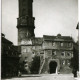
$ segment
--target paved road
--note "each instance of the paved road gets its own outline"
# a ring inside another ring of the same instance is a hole
[[[45,75],[35,75],[37,76],[31,75],[24,75],[21,77],[12,78],[8,79],[1,79],[3,80],[80,80],[76,78],[77,79],[74,79],[73,75],[71,74],[63,74],[65,75],[61,74],[57,75],[58,74],[49,74]]]

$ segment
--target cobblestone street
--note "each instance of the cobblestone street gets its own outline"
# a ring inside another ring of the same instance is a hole
[[[4,80],[80,80],[80,79],[76,78],[74,78],[72,74],[63,74],[65,75],[61,74],[57,75],[58,74],[48,74],[46,75],[24,75],[21,77],[12,78],[6,79],[1,79]]]

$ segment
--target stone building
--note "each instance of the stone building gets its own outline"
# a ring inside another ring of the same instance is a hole
[[[72,69],[70,67],[70,60],[73,56],[73,41],[71,37],[67,36],[62,36],[59,34],[56,36],[44,35],[43,38],[43,42],[42,46],[43,52],[43,58],[44,58],[42,62],[43,62],[42,65],[42,70],[41,68],[40,73],[58,73],[56,72],[65,73],[71,73],[72,71]]]
[[[73,42],[71,37],[69,36],[61,36],[59,33],[57,36],[53,36],[45,35],[41,38],[35,37],[35,33],[34,32],[35,26],[34,22],[35,18],[33,16],[32,6],[33,0],[19,0],[19,18],[17,18],[17,22],[18,36],[18,44],[21,48],[21,54],[22,52],[20,62],[21,63],[25,62],[24,67],[29,74],[30,72],[29,67],[31,62],[33,59],[34,55],[40,55],[41,62],[40,63],[40,69],[39,73],[58,73],[56,72],[65,73],[69,73],[73,72],[71,71],[72,69],[70,67],[70,60],[73,56]]]
[[[4,34],[2,34],[1,37],[1,78],[8,77],[17,76],[18,75],[19,65],[19,59],[20,59],[19,55],[21,54],[18,50],[18,46],[14,46],[12,42],[7,39],[6,39]]]

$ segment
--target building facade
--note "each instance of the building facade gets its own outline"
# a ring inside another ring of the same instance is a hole
[[[19,18],[17,18],[17,22],[18,36],[18,44],[21,48],[21,51],[22,55],[21,53],[20,63],[24,63],[25,61],[24,67],[27,73],[30,73],[29,67],[31,62],[32,62],[34,55],[40,55],[41,62],[40,63],[40,68],[39,73],[59,73],[57,72],[64,73],[71,73],[72,71],[72,69],[70,67],[70,60],[73,56],[73,42],[71,37],[69,36],[61,36],[59,33],[57,36],[53,36],[45,35],[41,38],[35,37],[34,31],[35,27],[34,22],[35,18],[33,16],[32,6],[33,0],[19,0]]]
[[[2,34],[1,39],[1,78],[10,77],[17,76],[18,75],[19,65],[19,59],[20,59],[19,55],[21,54],[18,50],[18,46],[14,46],[12,42],[7,39],[6,39],[4,34]]]
[[[40,73],[59,73],[57,72],[62,73],[71,73],[72,71],[71,67],[70,69],[70,64],[71,62],[70,61],[73,56],[73,41],[71,37],[67,36],[61,36],[59,33],[57,36],[53,36],[45,35],[43,37],[43,41],[42,48],[44,53],[43,54],[44,57],[42,67],[42,71],[41,69]]]

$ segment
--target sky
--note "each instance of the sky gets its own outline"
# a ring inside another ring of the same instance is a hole
[[[78,21],[78,0],[33,0],[33,15],[35,18],[35,30],[34,30],[36,38],[37,37],[42,37],[44,35],[51,35],[55,36],[60,33],[63,36],[72,36],[75,41],[77,41],[78,35],[78,30],[77,32],[76,28]],[[12,41],[14,45],[17,45],[18,37],[18,32],[16,27],[17,25],[17,19],[19,15],[17,14],[19,14],[18,11],[19,7],[18,6],[18,0],[2,0],[2,33],[4,33],[6,38],[11,41]]]

